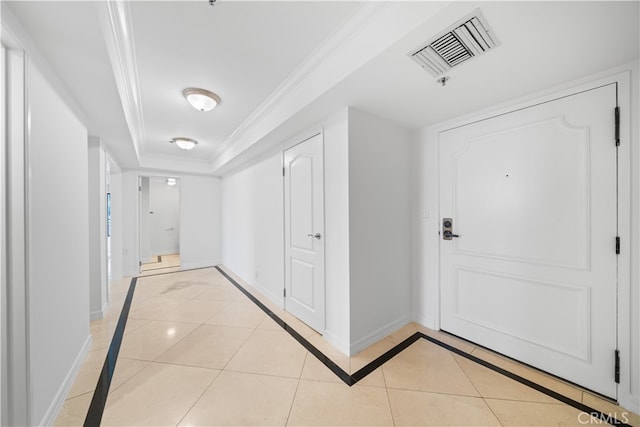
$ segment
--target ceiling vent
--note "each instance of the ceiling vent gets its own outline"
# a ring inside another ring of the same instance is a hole
[[[434,76],[438,76],[469,59],[482,54],[498,45],[497,39],[478,9],[470,15],[459,21],[444,33],[440,34],[410,53],[409,56],[423,68]]]

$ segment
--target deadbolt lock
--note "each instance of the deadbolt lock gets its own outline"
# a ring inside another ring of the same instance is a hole
[[[443,218],[442,225],[442,230],[443,240],[453,240],[451,239],[455,237],[455,238],[459,237],[458,235],[453,233],[453,222],[451,218]]]

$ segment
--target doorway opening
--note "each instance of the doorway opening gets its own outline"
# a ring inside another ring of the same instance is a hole
[[[180,231],[179,227],[180,211],[180,179],[172,177],[159,177],[141,176],[139,180],[139,228],[140,232],[139,241],[139,263],[141,275],[162,273],[180,270]]]

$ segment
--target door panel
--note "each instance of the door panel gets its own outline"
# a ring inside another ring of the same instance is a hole
[[[321,135],[317,135],[285,151],[284,156],[285,179],[285,309],[316,330],[323,333],[325,319],[324,296],[325,289],[324,276],[324,230],[323,147]]]
[[[614,142],[614,110],[616,103],[616,86],[608,85],[440,133],[441,218],[453,218],[453,232],[460,237],[441,241],[441,323],[443,329],[614,398],[617,394],[613,371],[616,342],[616,311],[617,269],[615,247],[617,224],[616,148]]]
[[[476,221],[482,223],[484,227],[475,227],[465,234],[465,238],[457,241],[458,252],[540,264],[558,265],[574,268],[586,268],[588,261],[589,213],[589,142],[587,128],[571,127],[561,116],[535,122],[468,140],[463,149],[453,155],[453,182],[455,194],[454,206],[458,231],[466,223]],[[527,226],[522,226],[522,218],[527,218]],[[475,181],[482,176],[481,186]]]

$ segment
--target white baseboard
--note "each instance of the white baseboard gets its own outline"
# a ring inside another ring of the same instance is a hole
[[[277,294],[267,288],[263,286],[256,280],[249,280],[245,275],[239,274],[227,267],[223,264],[219,263],[225,272],[235,279],[240,279],[240,286],[247,286],[258,292],[264,296],[279,307],[279,308],[284,309],[284,300],[282,294]]]
[[[406,325],[411,322],[411,315],[409,314],[401,316],[401,317],[374,331],[362,338],[351,343],[349,356],[354,355],[370,346]]]
[[[106,312],[110,304],[106,303],[102,306],[101,310],[95,311],[90,312],[90,321],[98,320],[103,319]]]
[[[37,425],[44,426],[53,426],[71,388],[92,346],[92,336],[89,334],[66,376],[43,418]]]
[[[412,321],[425,327],[435,330],[439,330],[439,326],[437,322],[432,318],[428,316],[426,316],[421,313],[417,313],[413,312],[411,317]]]
[[[335,334],[328,330],[325,330],[323,337],[326,341],[334,347],[345,355],[349,356],[349,345],[347,341],[342,340]]]

